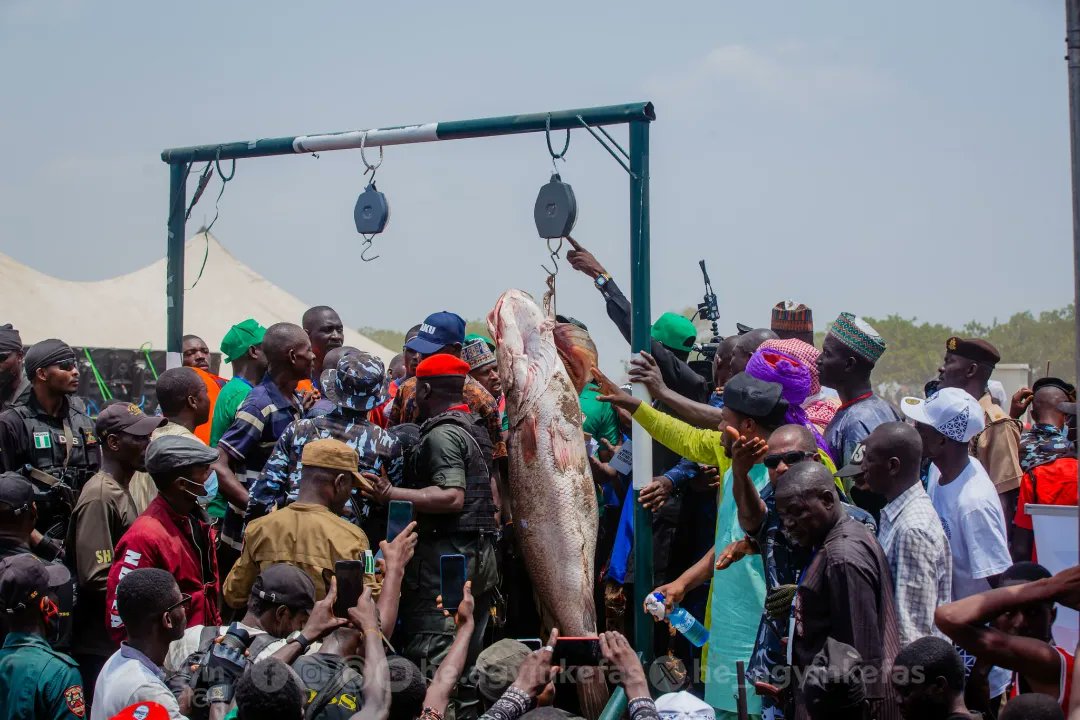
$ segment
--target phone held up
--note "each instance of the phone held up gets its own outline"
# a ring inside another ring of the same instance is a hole
[[[392,542],[403,531],[413,519],[413,505],[411,501],[393,500],[389,504],[386,542]]]
[[[466,580],[467,565],[465,556],[460,554],[449,554],[440,556],[440,575],[441,585],[440,589],[442,598],[443,609],[452,613],[456,611],[464,598],[463,591]]]
[[[337,597],[333,608],[334,616],[342,618],[348,618],[348,608],[355,607],[364,589],[364,575],[374,575],[375,569],[374,557],[370,551],[365,551],[363,559],[357,560],[343,560],[335,562],[335,576],[337,580]]]
[[[569,667],[584,666],[599,666],[602,656],[598,637],[558,637],[555,644],[551,664]]]

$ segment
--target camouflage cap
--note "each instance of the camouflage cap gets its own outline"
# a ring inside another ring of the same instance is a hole
[[[503,639],[483,650],[477,658],[475,665],[478,677],[477,689],[481,695],[491,703],[496,702],[513,682],[523,661],[530,653],[529,648],[521,642],[511,639]]]
[[[325,370],[320,377],[322,387],[326,398],[338,406],[358,411],[368,411],[381,404],[387,396],[388,388],[388,380],[382,360],[366,352],[361,351],[344,355],[339,361],[336,369]]]

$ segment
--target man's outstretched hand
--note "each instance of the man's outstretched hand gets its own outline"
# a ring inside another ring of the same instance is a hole
[[[592,375],[600,387],[601,394],[597,396],[598,401],[607,402],[618,408],[622,408],[633,414],[640,404],[641,400],[624,391],[616,385],[597,368],[593,366]]]
[[[567,259],[572,268],[587,275],[594,280],[599,276],[603,274],[607,274],[604,268],[592,254],[571,237],[566,237],[573,249],[567,253]]]

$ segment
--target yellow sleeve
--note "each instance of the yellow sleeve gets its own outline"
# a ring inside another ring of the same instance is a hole
[[[250,549],[254,543],[250,531],[252,526],[249,526],[247,535],[244,540],[241,555],[229,573],[222,587],[223,598],[228,605],[233,608],[242,608],[246,606],[253,584],[259,573],[259,568],[252,558]]]
[[[722,434],[718,431],[699,429],[671,416],[664,414],[645,403],[641,403],[632,418],[641,425],[654,439],[685,458],[706,465],[718,467],[722,476],[730,467],[731,461],[727,456],[722,444]]]

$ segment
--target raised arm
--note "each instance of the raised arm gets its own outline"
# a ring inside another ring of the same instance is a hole
[[[383,635],[380,627],[379,614],[372,599],[372,590],[366,587],[355,608],[350,608],[349,613],[350,621],[362,631],[364,644],[363,691],[364,700],[362,709],[352,716],[351,720],[384,720],[388,718],[391,699],[391,690],[388,666],[383,645]]]
[[[1033,603],[1068,602],[1080,594],[1080,567],[1074,567],[1052,578],[994,589],[939,607],[935,614],[935,622],[940,630],[963,648],[983,661],[1018,672],[1027,680],[1033,691],[1057,696],[1061,677],[1061,657],[1049,643],[1036,639],[1010,635],[987,624],[1003,614]]]
[[[464,586],[463,599],[454,616],[456,628],[455,637],[445,657],[439,666],[424,697],[424,708],[433,710],[441,716],[445,714],[452,693],[466,667],[469,645],[475,625],[473,616],[474,600],[471,591],[471,581],[467,581]],[[442,608],[442,595],[437,597],[438,608]],[[449,616],[449,612],[444,610],[444,615]]]

